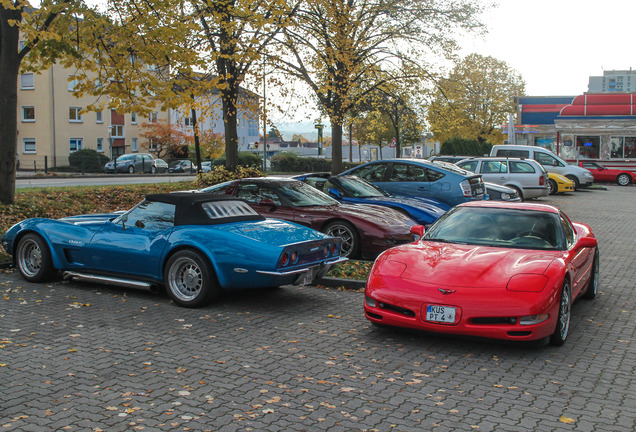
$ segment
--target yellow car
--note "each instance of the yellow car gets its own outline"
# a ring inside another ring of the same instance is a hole
[[[574,184],[571,180],[564,176],[556,173],[548,172],[548,183],[550,191],[550,195],[557,194],[557,193],[574,192]]]

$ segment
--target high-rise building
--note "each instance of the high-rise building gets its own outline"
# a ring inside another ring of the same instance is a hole
[[[588,93],[594,93],[627,92],[632,92],[636,91],[636,71],[634,71],[630,68],[629,70],[612,70],[603,72],[603,76],[590,76],[589,78]]]

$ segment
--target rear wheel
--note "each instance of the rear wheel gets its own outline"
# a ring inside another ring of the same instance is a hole
[[[625,186],[630,184],[631,180],[630,176],[627,174],[623,173],[618,175],[616,180],[618,185]]]
[[[569,332],[571,313],[571,306],[572,302],[571,297],[571,293],[569,281],[566,279],[563,284],[560,300],[555,331],[550,338],[550,344],[556,346],[560,346],[564,344]]]
[[[196,251],[190,250],[182,250],[171,256],[166,265],[164,272],[164,281],[168,295],[172,298],[174,302],[181,306],[193,308],[203,306],[219,297],[221,293],[221,289],[214,273],[206,258]]]
[[[357,258],[360,251],[360,245],[359,234],[351,223],[344,221],[334,221],[325,226],[324,231],[325,234],[342,239],[341,256],[351,258]]]
[[[592,274],[586,291],[581,298],[588,299],[594,299],[597,295],[599,279],[599,262],[600,264],[599,256],[599,252],[596,248],[592,268]]]
[[[27,234],[21,238],[18,244],[16,254],[16,260],[18,268],[23,278],[31,282],[43,282],[52,279],[55,274],[55,270],[52,263],[52,259],[50,251],[46,243],[43,238],[36,234]]]
[[[549,179],[548,182],[549,190],[549,194],[552,195],[556,194],[558,190],[557,182],[552,179]]]

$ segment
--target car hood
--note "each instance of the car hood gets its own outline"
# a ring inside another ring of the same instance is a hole
[[[425,241],[419,242],[394,248],[384,253],[380,259],[384,261],[382,267],[386,266],[405,270],[401,274],[401,278],[408,279],[438,286],[450,286],[470,288],[497,287],[505,287],[512,275],[524,273],[529,274],[543,274],[559,255],[559,251],[538,251],[534,250],[465,245]]]
[[[401,228],[405,226],[412,226],[416,223],[410,217],[398,211],[386,207],[369,204],[341,204],[332,206],[313,208],[316,211],[323,211],[328,214],[335,215],[339,214],[348,218],[358,218],[387,227],[397,227]]]
[[[379,204],[396,204],[413,207],[421,209],[438,218],[442,216],[447,211],[441,205],[439,206],[423,200],[417,200],[404,197],[399,197],[375,197],[365,198],[365,202],[372,204],[376,203]]]
[[[102,224],[109,220],[113,219],[126,212],[124,211],[117,211],[110,213],[98,213],[79,215],[66,217],[58,219],[60,221],[69,223],[77,225],[92,224]]]

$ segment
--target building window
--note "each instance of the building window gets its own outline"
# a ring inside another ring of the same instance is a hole
[[[70,75],[68,81],[68,91],[69,91],[73,92],[79,83],[79,80],[76,79],[75,76]]]
[[[69,121],[72,122],[82,122],[81,109],[83,108],[79,107],[70,107],[69,110]]]
[[[133,152],[137,152],[138,150],[138,138],[132,138],[132,141],[131,148]]]
[[[71,153],[82,149],[83,145],[83,139],[81,138],[71,138],[69,142],[70,142],[70,146],[69,149]]]
[[[636,137],[625,137],[624,153],[624,157],[627,158],[636,158]]]
[[[600,150],[600,136],[577,136],[576,141],[579,156],[582,158],[590,158],[595,159],[599,158]]]
[[[149,122],[152,123],[156,123],[158,120],[158,113],[156,112],[152,112],[149,116]]]
[[[153,139],[150,139],[149,144],[149,150],[156,150],[157,148],[156,144],[154,143]]]
[[[131,112],[131,123],[133,124],[137,124],[137,113],[133,112]]]
[[[184,125],[192,127],[194,125],[193,118],[191,117],[186,117],[184,120]]]
[[[103,138],[97,138],[96,143],[96,151],[98,152],[102,152],[104,151],[103,146]]]
[[[23,153],[26,154],[35,154],[36,152],[36,142],[35,138],[23,138]]]
[[[34,74],[32,73],[23,73],[25,74],[21,74],[21,89],[34,89]]]
[[[23,106],[22,109],[22,122],[35,122],[35,108],[32,106]]]
[[[101,111],[97,112],[96,113],[96,123],[103,123],[103,112]]]
[[[111,125],[111,137],[116,138],[124,138],[124,126],[122,125]]]

